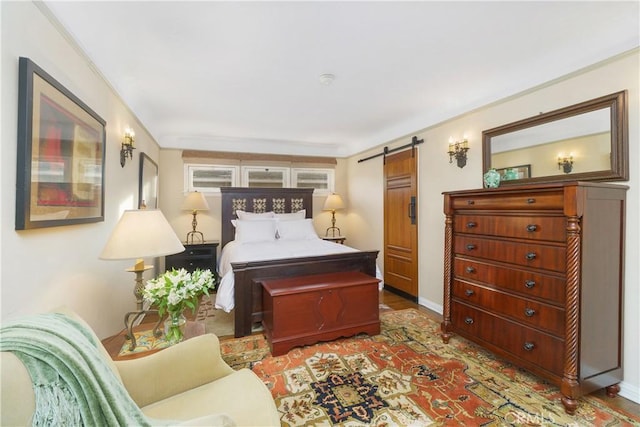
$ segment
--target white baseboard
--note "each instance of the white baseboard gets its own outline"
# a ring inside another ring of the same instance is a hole
[[[620,383],[620,390],[619,395],[627,399],[640,404],[640,387],[626,383],[624,381]]]
[[[419,297],[418,300],[418,304],[438,313],[442,315],[443,311],[443,307],[441,304],[437,304],[425,298]]]

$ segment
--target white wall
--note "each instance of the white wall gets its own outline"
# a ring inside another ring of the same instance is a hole
[[[443,301],[443,264],[444,220],[442,191],[482,188],[482,131],[528,117],[622,90],[627,89],[629,97],[629,132],[630,176],[627,200],[624,327],[624,377],[621,394],[640,403],[640,287],[640,265],[638,259],[640,236],[640,168],[639,135],[640,123],[639,50],[635,51],[614,60],[556,82],[423,130],[416,130],[416,135],[425,142],[419,146],[418,222],[419,232],[419,302],[441,313]],[[383,182],[381,157],[359,164],[357,160],[382,151],[380,147],[348,159],[348,192],[351,203],[348,216],[349,239],[357,241],[358,246],[383,250]],[[447,148],[450,135],[457,141],[465,135],[469,140],[468,164],[462,169],[448,162]],[[390,148],[410,143],[412,134],[386,144]],[[382,253],[377,261],[383,266]]]
[[[133,265],[133,261],[105,261],[97,259],[123,209],[136,209],[138,196],[138,165],[140,151],[146,152],[153,160],[158,158],[159,148],[113,91],[40,10],[31,2],[0,2],[1,18],[1,84],[2,90],[1,109],[0,181],[2,185],[0,239],[0,256],[1,316],[3,320],[19,315],[46,310],[62,304],[69,306],[86,319],[100,337],[112,335],[122,329],[123,314],[136,308],[133,294],[134,274],[123,270]],[[29,57],[106,120],[105,221],[99,223],[20,231],[14,231],[15,202],[18,83],[18,60],[20,56]],[[136,131],[136,148],[134,159],[121,168],[119,161],[120,138],[128,125]],[[149,278],[154,272],[146,272]]]

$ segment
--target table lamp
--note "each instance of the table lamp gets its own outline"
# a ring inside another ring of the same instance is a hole
[[[193,218],[192,221],[192,230],[187,234],[186,243],[189,244],[189,243],[193,244],[195,236],[199,236],[201,243],[204,243],[203,233],[196,230],[197,224],[197,211],[208,211],[209,207],[203,193],[195,191],[188,194],[185,198],[182,205],[182,210],[192,211]]]
[[[160,210],[142,210],[126,210],[112,232],[101,254],[99,259],[112,260],[136,259],[135,266],[126,270],[136,273],[134,292],[136,298],[137,310],[126,314],[124,321],[127,332],[127,338],[131,341],[129,349],[133,350],[136,346],[136,341],[132,329],[137,320],[147,313],[156,312],[155,310],[143,310],[143,297],[142,293],[144,288],[143,277],[143,272],[154,267],[145,264],[143,258],[148,257],[156,257],[178,253],[186,250]],[[161,319],[159,319],[154,330],[154,334],[159,335],[160,333],[157,329]]]
[[[329,236],[329,232],[332,231],[332,237],[336,237],[336,229],[339,237],[341,234],[340,229],[335,226],[336,222],[335,215],[335,211],[344,208],[344,203],[340,196],[332,192],[332,194],[328,196],[323,207],[323,211],[331,211],[332,215],[332,227],[327,228],[325,236]]]

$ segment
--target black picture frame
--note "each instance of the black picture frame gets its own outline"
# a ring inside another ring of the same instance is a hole
[[[138,209],[142,209],[146,208],[153,209],[158,209],[158,166],[156,162],[151,159],[148,155],[143,152],[140,153],[139,182]]]
[[[106,122],[96,113],[55,79],[28,58],[19,57],[19,66],[16,199],[15,229],[20,230],[98,222],[104,221],[105,152]]]

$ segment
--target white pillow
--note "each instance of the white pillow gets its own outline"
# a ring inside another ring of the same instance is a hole
[[[319,238],[314,228],[312,219],[304,219],[298,220],[278,221],[277,226],[278,234],[280,240],[302,240],[317,239]]]
[[[242,243],[272,241],[276,241],[277,219],[263,219],[261,220],[235,220],[235,241]]]
[[[281,221],[286,220],[298,220],[305,219],[306,215],[306,209],[305,209],[292,213],[275,213],[275,218],[277,218]]]
[[[252,220],[270,218],[275,218],[275,215],[273,211],[260,213],[247,212],[240,210],[236,210],[236,214],[239,220]]]

